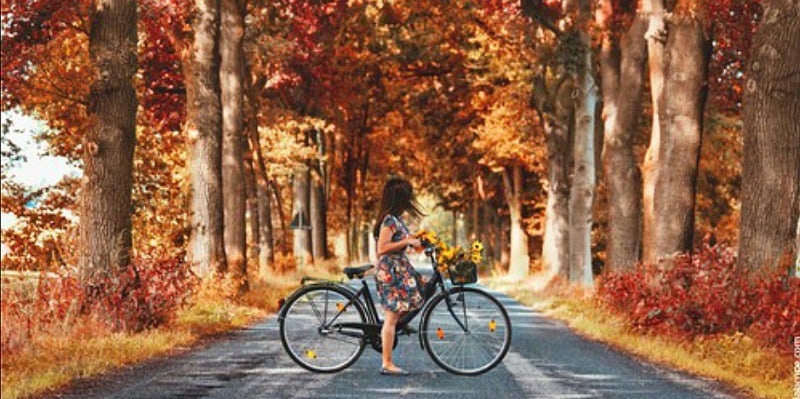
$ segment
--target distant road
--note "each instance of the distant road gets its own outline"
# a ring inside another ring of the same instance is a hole
[[[337,374],[314,374],[296,366],[284,352],[280,343],[276,318],[272,317],[248,329],[233,332],[191,352],[150,362],[93,379],[79,382],[69,391],[53,397],[61,398],[387,398],[399,396],[442,399],[582,398],[639,398],[678,399],[737,398],[713,382],[699,379],[641,362],[602,344],[580,337],[567,328],[563,322],[548,319],[504,295],[495,292],[511,314],[513,329],[512,347],[502,364],[490,372],[478,377],[459,377],[443,371],[421,350],[416,336],[402,336],[396,351],[396,362],[412,373],[409,377],[380,376],[380,354],[368,347],[352,368]]]

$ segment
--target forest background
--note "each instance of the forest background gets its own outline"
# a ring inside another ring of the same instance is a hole
[[[313,265],[345,265],[369,261],[373,223],[384,181],[394,174],[409,178],[425,200],[431,217],[424,222],[455,244],[479,239],[486,247],[484,270],[514,282],[535,276],[548,284],[555,280],[583,287],[636,328],[686,336],[746,333],[765,346],[788,354],[790,337],[800,335],[800,298],[796,276],[800,271],[800,13],[789,1],[618,0],[422,1],[97,0],[92,1],[2,0],[2,213],[14,215],[15,224],[3,228],[3,300],[3,352],[19,351],[51,317],[90,315],[113,331],[143,331],[168,323],[195,293],[212,288],[235,300],[281,274],[314,270]],[[64,158],[82,173],[33,190],[8,173],[21,159],[21,148],[11,139],[15,115],[29,115],[47,126],[35,135],[48,154]],[[21,294],[11,278],[34,280],[35,291]]]

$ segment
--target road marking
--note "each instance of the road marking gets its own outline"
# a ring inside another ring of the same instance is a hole
[[[528,360],[518,353],[510,350],[502,363],[505,368],[511,373],[518,384],[526,393],[528,398],[582,398],[591,397],[594,395],[579,394],[570,390],[568,387],[559,385],[556,379],[546,375],[536,367],[531,364]]]

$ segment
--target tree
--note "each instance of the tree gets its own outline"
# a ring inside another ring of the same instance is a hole
[[[306,228],[308,224],[310,210],[310,169],[305,165],[301,165],[296,168],[293,177],[293,202],[292,211],[294,216],[298,221],[302,218]],[[314,261],[313,254],[311,230],[307,228],[294,229],[294,238],[293,253],[299,267],[309,265]]]
[[[608,195],[608,232],[606,244],[606,267],[610,270],[625,270],[638,263],[641,246],[641,211],[641,177],[633,149],[633,140],[638,130],[641,111],[644,65],[647,56],[645,36],[646,22],[638,13],[630,18],[637,10],[623,9],[611,1],[605,0],[600,25],[605,27],[600,57],[602,84],[604,131],[603,165]]]
[[[800,187],[800,60],[800,10],[790,2],[764,2],[764,15],[754,37],[745,85],[743,125],[744,135],[739,258],[741,267],[770,270],[782,256],[794,251],[796,266],[800,257]]]
[[[312,254],[315,261],[318,262],[328,258],[327,243],[327,192],[325,183],[328,176],[325,159],[327,155],[325,145],[325,133],[319,129],[315,129],[313,133],[313,140],[317,147],[318,159],[312,160],[310,191],[309,215],[312,231]]]
[[[659,105],[660,138],[658,161],[661,165],[655,179],[654,215],[651,233],[655,236],[655,246],[650,252],[656,259],[691,250],[693,244],[695,201],[697,173],[707,85],[707,71],[711,48],[711,41],[707,34],[704,21],[692,10],[695,5],[690,1],[677,3],[667,27],[667,39],[665,50],[664,70],[665,74],[664,89]]]
[[[116,277],[121,269],[128,266],[130,261],[131,241],[131,195],[133,156],[136,139],[136,121],[137,101],[132,79],[137,69],[137,12],[136,2],[132,0],[105,0],[96,2],[91,18],[91,28],[89,36],[89,51],[91,63],[96,69],[89,96],[89,115],[92,126],[83,141],[83,175],[80,205],[79,267],[85,284],[91,284],[108,277]]]
[[[220,0],[220,33],[219,37],[220,67],[222,126],[222,188],[224,215],[224,237],[227,266],[238,287],[239,292],[248,290],[247,271],[245,217],[245,187],[243,139],[244,135],[244,58],[243,44],[245,4],[240,0]]]
[[[218,53],[219,21],[219,0],[196,0],[193,27],[193,40],[181,50],[186,85],[187,101],[187,114],[186,129],[189,139],[189,167],[191,174],[191,232],[189,248],[190,261],[201,276],[214,272],[226,273],[227,267],[225,254],[221,166],[221,113],[219,57]]]
[[[585,28],[589,25],[591,10],[590,1],[582,0],[573,5],[571,1],[565,1],[565,9],[572,12],[575,18],[572,26],[564,40],[576,51],[569,59],[566,67],[571,73],[574,107],[574,129],[572,182],[569,203],[570,247],[570,280],[591,287],[593,283],[591,244],[592,213],[596,177],[595,166],[594,134],[595,130],[595,109],[597,101],[597,91],[594,84],[591,39]]]
[[[655,184],[661,164],[658,157],[660,153],[661,131],[662,94],[664,89],[664,46],[667,36],[664,19],[665,9],[664,0],[642,0],[642,13],[648,17],[648,27],[645,35],[648,47],[648,63],[652,116],[650,141],[645,156],[642,169],[643,185],[643,220],[642,245],[643,261],[651,263],[656,262],[655,249]]]
[[[504,190],[508,203],[510,218],[510,241],[511,249],[510,254],[511,258],[509,268],[509,275],[514,278],[519,279],[525,277],[528,273],[529,264],[528,245],[528,237],[522,227],[522,209],[521,199],[523,187],[522,184],[522,168],[518,165],[504,168],[503,173]]]

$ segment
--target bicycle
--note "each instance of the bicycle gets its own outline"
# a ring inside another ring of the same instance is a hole
[[[282,303],[279,315],[279,328],[282,345],[292,360],[300,366],[313,372],[330,373],[342,371],[353,364],[361,355],[367,344],[380,353],[382,349],[380,332],[382,324],[365,277],[366,272],[375,266],[369,264],[361,266],[344,268],[344,272],[349,280],[361,279],[361,287],[358,291],[347,283],[309,278],[302,279],[303,286]],[[447,289],[444,277],[438,266],[436,247],[423,239],[424,250],[433,267],[433,277],[422,289],[424,304],[421,308],[406,314],[397,322],[395,347],[404,328],[421,312],[418,331],[421,349],[427,352],[435,363],[448,372],[459,375],[479,375],[492,369],[502,361],[510,347],[512,327],[508,313],[500,301],[485,291],[458,283]],[[477,282],[477,269],[473,268],[473,277],[468,283]]]

